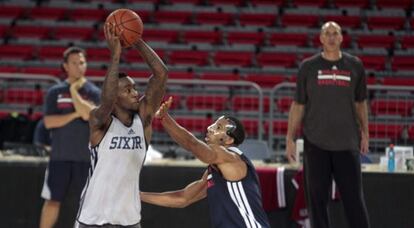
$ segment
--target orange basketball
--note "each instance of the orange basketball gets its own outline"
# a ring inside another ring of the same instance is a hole
[[[117,9],[110,14],[106,19],[106,22],[114,23],[117,32],[124,30],[120,35],[120,39],[122,47],[129,47],[139,39],[141,38],[143,30],[143,24],[141,19],[138,14],[131,10],[127,9]]]

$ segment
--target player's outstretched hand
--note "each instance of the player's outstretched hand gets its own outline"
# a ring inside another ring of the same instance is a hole
[[[108,48],[110,49],[112,57],[117,56],[119,57],[121,53],[122,48],[119,37],[119,34],[122,34],[122,30],[116,29],[116,26],[112,23],[105,23],[104,28],[104,32],[105,38],[107,42]]]
[[[173,98],[170,96],[167,101],[164,101],[160,106],[160,107],[155,114],[155,117],[159,119],[165,118],[163,117],[167,114],[170,107],[173,101]]]

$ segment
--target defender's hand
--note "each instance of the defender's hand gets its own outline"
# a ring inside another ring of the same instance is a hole
[[[163,117],[167,114],[170,107],[173,101],[173,98],[170,96],[167,101],[163,102],[160,106],[160,107],[155,114],[155,117],[159,119],[165,118]]]

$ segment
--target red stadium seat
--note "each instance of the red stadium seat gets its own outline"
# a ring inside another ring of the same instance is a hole
[[[150,3],[157,4],[161,2],[160,0],[128,0],[128,3],[133,3],[135,2],[140,3],[145,2]],[[118,0],[114,0],[112,1],[116,1]]]
[[[414,86],[414,79],[410,78],[400,78],[388,77],[384,77],[383,81],[383,85],[396,86]],[[411,63],[413,63],[412,61]]]
[[[325,0],[293,0],[293,5],[299,7],[303,6],[307,6],[324,7],[327,3],[327,1]]]
[[[303,47],[307,45],[307,37],[308,35],[304,33],[274,33],[270,35],[269,41],[271,46],[287,45],[290,46],[298,46]]]
[[[0,120],[2,120],[9,116],[11,114],[9,112],[5,111],[0,111]]]
[[[10,45],[1,45],[0,48],[0,58],[5,59],[3,58],[12,59],[18,59],[25,60],[29,59],[33,57],[34,50],[34,46],[30,45],[12,45],[8,44]]]
[[[150,21],[152,12],[143,10],[135,10],[135,11],[139,16],[144,24],[147,23],[151,22]]]
[[[174,51],[170,54],[169,63],[170,64],[174,65],[183,64],[196,65],[200,66],[204,66],[208,64],[209,52],[207,51],[180,51],[176,50],[178,51]]]
[[[0,37],[3,37],[6,33],[7,29],[8,31],[8,26],[6,25],[0,25]]]
[[[404,117],[411,116],[412,114],[412,109],[414,105],[414,101],[400,100],[375,100],[371,102],[371,113],[374,115],[399,115]]]
[[[200,24],[219,25],[228,25],[233,24],[233,15],[229,13],[217,12],[200,12],[198,13],[197,13],[195,18],[196,23]]]
[[[335,6],[339,8],[348,7],[352,7],[367,8],[369,5],[369,0],[335,0],[333,1],[335,5]]]
[[[2,18],[19,18],[24,13],[26,9],[20,6],[12,6],[2,5],[0,8],[0,14]]]
[[[250,0],[250,3],[254,6],[259,6],[263,7],[270,6],[278,6],[278,7],[283,5],[285,2],[285,0]]]
[[[369,122],[369,132],[370,138],[385,138],[393,140],[399,139],[401,135],[401,132],[403,128],[403,126],[399,125],[376,123],[371,122],[370,124]]]
[[[403,29],[405,21],[405,18],[403,17],[392,17],[378,16],[374,16],[372,17],[368,17],[367,22],[368,28],[373,30],[380,29],[399,30]]]
[[[236,81],[240,80],[240,78],[239,74],[225,73],[201,73],[200,75],[200,79],[205,80],[213,80]]]
[[[412,19],[411,18],[409,22],[410,24],[410,28],[414,28],[414,18],[413,18]]]
[[[361,18],[358,16],[352,16],[334,15],[326,15],[328,16],[324,16],[325,21],[334,21],[338,23],[342,28],[359,28],[361,25]]]
[[[357,38],[358,46],[361,48],[385,48],[389,49],[394,47],[395,36],[381,35],[361,35]]]
[[[385,70],[385,63],[386,59],[385,56],[359,56],[359,57],[363,63],[365,68],[372,70],[377,70],[382,71],[380,70]]]
[[[208,126],[212,124],[212,121],[207,118],[185,117],[178,117],[174,119],[177,120],[175,121],[186,129],[194,133],[206,133],[207,129]]]
[[[205,43],[216,44],[221,43],[221,32],[217,31],[184,31],[183,34],[183,41],[186,43]]]
[[[127,50],[124,56],[125,57],[125,61],[129,63],[143,63],[144,61],[141,56],[138,52],[138,51],[134,49],[129,49],[131,50]],[[165,52],[162,50],[155,50],[155,51],[160,58],[163,59],[165,58]]]
[[[147,41],[164,42],[173,43],[177,41],[178,37],[178,31],[174,30],[164,30],[150,29],[146,29],[143,33],[143,38]]]
[[[381,80],[374,77],[367,77],[366,80],[367,84],[370,85],[381,84],[382,82]]]
[[[274,25],[276,20],[276,14],[267,14],[249,13],[243,13],[239,15],[239,21],[240,25],[245,26],[249,26],[253,25],[258,26],[265,26],[270,27]]]
[[[283,82],[286,80],[284,76],[276,75],[272,75],[254,74],[249,74],[243,79],[247,81],[253,82],[259,85],[260,87],[271,88],[278,84]]]
[[[403,49],[414,48],[414,36],[410,35],[405,35],[407,36],[403,36],[401,40],[401,46]]]
[[[47,7],[41,6],[43,7],[38,7],[30,9],[30,11],[28,14],[29,17],[33,19],[43,19],[58,20],[63,18],[65,14],[66,9],[64,8],[55,8]]]
[[[154,17],[155,15],[155,21],[158,23],[171,23],[186,24],[190,23],[191,19],[192,13],[188,11],[156,11]]]
[[[19,69],[17,67],[13,66],[0,66],[0,72],[3,73],[15,73],[19,72]],[[1,95],[1,90],[0,93]]]
[[[38,53],[39,55],[39,59],[44,60],[54,59],[55,60],[62,60],[63,56],[63,53],[66,49],[66,47],[56,46],[41,46]]]
[[[105,10],[101,9],[80,8],[79,8],[77,8],[71,11],[70,10],[69,16],[72,20],[79,21],[77,20],[84,21],[82,20],[101,22],[99,21],[104,21],[109,14],[109,12]]]
[[[244,96],[238,95],[233,97],[232,102],[232,109],[237,112],[242,111],[249,111],[258,112],[259,110],[259,97],[257,96]],[[263,112],[269,112],[270,103],[269,98],[270,97],[265,96],[263,100]]]
[[[391,66],[393,71],[410,70],[414,70],[414,56],[394,56],[392,59]]]
[[[89,48],[86,50],[88,54],[88,61],[108,61],[111,59],[111,55],[109,49],[105,48]]]
[[[274,120],[272,123],[273,132],[272,133],[277,136],[282,136],[282,137],[286,136],[288,127],[288,121],[286,120]],[[270,132],[269,131],[270,124],[269,122],[265,122],[264,128],[266,133]]]
[[[315,15],[310,15],[292,14],[284,14],[281,18],[281,25],[285,27],[309,27],[307,28],[316,27],[318,24],[319,20],[319,16]]]
[[[276,66],[288,68],[292,68],[295,66],[296,62],[296,54],[294,53],[273,53],[266,52],[262,53],[259,53],[256,58],[257,58],[257,62],[259,66],[264,67],[272,67]]]
[[[223,95],[192,95],[188,96],[186,101],[186,105],[189,110],[195,110],[193,109],[200,110],[208,110],[221,111],[225,109],[226,105],[227,97]]]
[[[183,71],[185,72],[176,71],[172,71],[171,73],[170,71],[168,75],[169,79],[185,79],[190,80],[194,79],[194,74],[193,72],[189,72]]]
[[[54,31],[54,38],[59,39],[73,39],[88,40],[92,37],[94,30],[93,28],[87,27],[56,27]]]
[[[241,6],[243,1],[243,0],[208,0],[209,3],[215,5],[224,5]]]
[[[291,104],[293,100],[293,98],[291,97],[280,97],[282,98],[278,98],[277,103],[277,107],[280,112],[285,113],[289,112]]]
[[[38,90],[24,89],[18,88],[20,89],[10,89],[6,90],[4,100],[5,103],[14,104],[22,104],[41,105],[43,102],[43,94],[42,90]]]
[[[410,126],[408,131],[409,135],[409,138],[412,140],[414,140],[414,125]]]
[[[214,60],[215,64],[219,66],[224,65],[238,66],[243,67],[247,67],[251,66],[252,62],[252,53],[248,52],[238,52],[234,51],[230,52],[231,51],[217,51],[214,56]]]
[[[227,42],[230,44],[246,44],[261,45],[264,41],[264,33],[256,32],[229,32],[227,36]]]
[[[36,38],[40,39],[47,38],[49,33],[50,29],[49,27],[33,26],[15,26],[17,27],[13,27],[13,28],[11,31],[12,36],[16,38]]]
[[[259,123],[260,125],[261,123],[256,119],[241,119],[241,121],[244,127],[245,131],[247,135],[247,137],[253,136],[257,136],[258,134]]]
[[[202,3],[202,1],[200,0],[169,0],[169,2],[173,4],[182,3],[197,5]]]
[[[143,78],[147,79],[148,78],[152,75],[151,71],[147,70],[149,71],[139,70],[130,70],[125,73],[129,74],[127,75],[133,78]]]
[[[26,67],[22,69],[22,73],[37,74],[44,74],[49,75],[56,76],[56,77],[62,74],[63,73],[62,69],[58,66],[56,67]]]
[[[89,77],[105,77],[107,72],[107,70],[103,69],[94,69],[88,68],[86,72],[86,75]]]
[[[411,7],[411,0],[376,0],[376,3],[377,7],[385,9],[389,8],[393,8],[408,9]]]

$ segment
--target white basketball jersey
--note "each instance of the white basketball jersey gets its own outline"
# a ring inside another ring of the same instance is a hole
[[[146,154],[146,146],[143,127],[140,117],[135,115],[131,126],[127,127],[119,120],[114,116],[112,116],[112,121],[109,128],[100,143],[91,149],[91,168],[89,173],[89,177],[82,193],[78,215],[78,222],[89,225],[100,225],[107,224],[128,226],[139,223],[141,219],[141,206],[139,184],[140,173]]]

